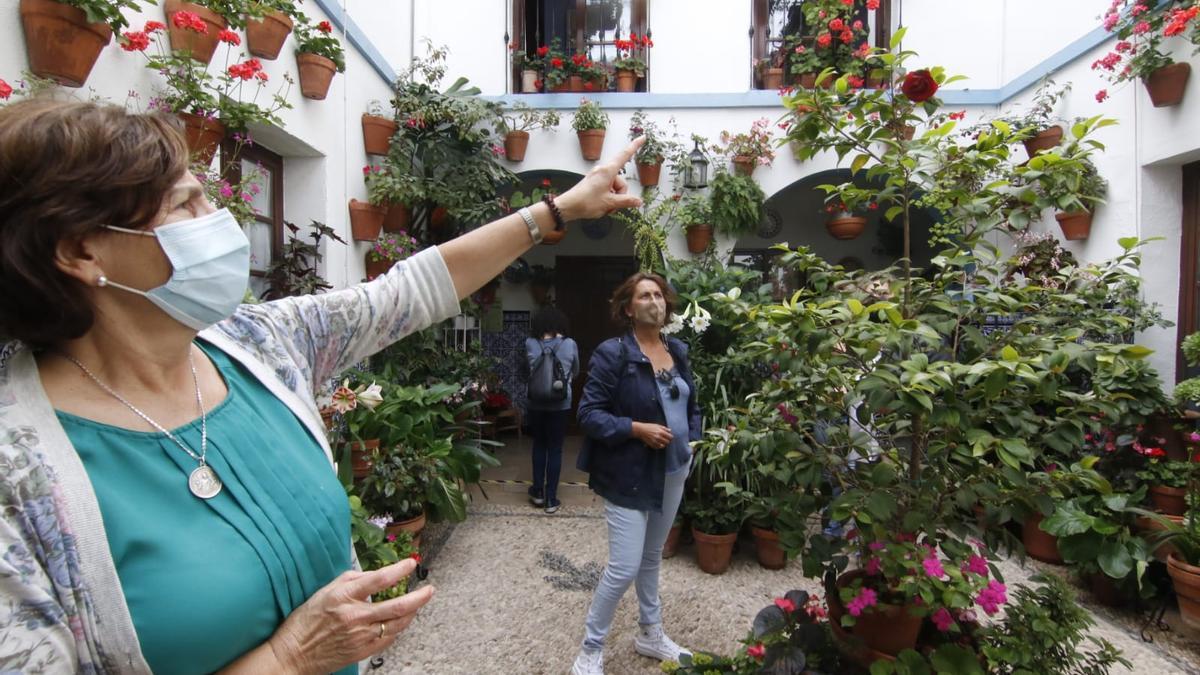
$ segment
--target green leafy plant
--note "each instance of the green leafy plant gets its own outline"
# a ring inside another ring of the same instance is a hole
[[[329,21],[320,21],[314,25],[308,17],[301,13],[297,13],[293,30],[296,39],[298,52],[312,54],[324,57],[330,60],[334,63],[337,72],[344,72],[346,67],[344,49],[340,41],[333,33],[333,28]]]
[[[631,117],[629,131],[629,136],[631,140],[643,135],[647,139],[635,155],[635,161],[640,164],[648,165],[659,164],[680,151],[681,147],[677,139],[677,133],[668,134],[666,130],[650,119],[640,108]],[[670,124],[674,125],[673,117]]]
[[[775,158],[774,148],[774,142],[767,118],[762,118],[752,123],[750,131],[746,133],[731,134],[727,131],[722,131],[720,137],[723,146],[715,149],[718,153],[731,158],[747,158],[757,165],[770,166]]]
[[[695,225],[711,225],[713,221],[713,214],[710,199],[702,194],[694,193],[681,200],[679,208],[675,215],[676,220],[685,228]]]
[[[401,531],[397,534],[389,534],[379,525],[371,521],[369,515],[363,505],[360,497],[352,494],[349,497],[351,516],[351,539],[360,565],[363,571],[377,570],[409,557],[419,557],[413,543],[412,535],[406,531]],[[402,596],[408,591],[408,579],[404,578],[395,586],[383,590],[372,596],[376,602]]]
[[[712,223],[717,231],[735,235],[753,232],[760,225],[765,194],[762,189],[751,177],[721,171],[711,182],[711,197]]]
[[[572,126],[575,131],[602,130],[606,129],[610,121],[609,116],[601,108],[600,104],[596,101],[582,98],[572,120]]]
[[[313,220],[310,225],[311,230],[308,235],[312,242],[308,242],[299,236],[300,228],[289,222],[284,223],[289,233],[287,240],[279,256],[268,268],[265,275],[269,288],[262,299],[269,300],[292,296],[309,295],[327,290],[333,287],[319,273],[319,265],[323,258],[322,245],[326,239],[346,244],[334,230],[323,223]]]
[[[1017,174],[1036,185],[1039,206],[1063,212],[1084,211],[1092,212],[1098,204],[1103,204],[1107,189],[1107,182],[1099,173],[1090,156],[1095,146],[1087,147],[1077,142],[1071,142],[1062,148],[1040,153],[1027,163]],[[1078,124],[1072,133],[1082,130],[1080,125],[1095,127],[1100,121],[1098,117]]]
[[[62,0],[62,4],[68,5],[84,11],[89,23],[105,23],[116,35],[129,26],[128,20],[122,15],[122,10],[131,10],[135,12],[140,12],[145,0]]]
[[[542,49],[537,50],[542,57],[542,64],[544,68],[544,84],[547,91],[558,87],[566,83],[570,76],[570,72],[567,67],[568,61],[563,52],[560,38],[554,38],[543,56]]]
[[[559,114],[554,110],[539,111],[534,109],[522,102],[518,102],[506,113],[499,116],[497,121],[496,132],[502,135],[515,131],[529,132],[544,129],[550,131],[555,131],[561,120]]]
[[[634,252],[639,264],[639,269],[646,271],[662,270],[667,258],[667,228],[679,208],[679,195],[666,196],[657,190],[650,199],[645,200],[641,208],[625,209],[613,213],[612,217],[623,224],[625,230],[634,238]]]
[[[1051,79],[1044,79],[1035,91],[1032,101],[1024,112],[1011,112],[997,119],[1009,125],[1015,129],[1024,129],[1031,128],[1033,134],[1048,128],[1057,121],[1054,112],[1057,106],[1071,90],[1071,82],[1057,87],[1055,81]]]
[[[389,261],[393,262],[403,260],[420,250],[420,243],[404,231],[381,233],[372,245],[367,254],[368,259],[374,261]]]

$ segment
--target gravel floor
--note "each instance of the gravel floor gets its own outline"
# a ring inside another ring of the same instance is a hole
[[[432,566],[428,582],[437,585],[438,595],[399,640],[383,654],[383,664],[374,673],[447,675],[462,673],[517,674],[568,673],[581,638],[587,605],[606,556],[605,526],[598,508],[566,507],[552,517],[526,507],[474,505],[467,521],[454,527],[434,527],[427,535],[426,556]],[[664,563],[661,586],[666,630],[682,646],[720,652],[733,651],[758,610],[789,589],[819,590],[816,582],[804,578],[797,564],[776,573],[760,568],[747,549],[736,554],[730,570],[722,576],[705,575],[696,565],[689,546]],[[1199,673],[1196,642],[1180,636],[1150,644],[1140,641],[1136,616],[1099,610],[1095,634],[1114,642],[1134,665],[1134,674]],[[658,673],[658,663],[632,651],[637,615],[636,596],[630,591],[621,602],[606,649],[605,671],[613,675]],[[1037,569],[1004,562],[1005,580],[1013,584],[1026,578]]]

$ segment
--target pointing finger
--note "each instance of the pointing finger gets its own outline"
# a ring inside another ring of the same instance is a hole
[[[614,175],[622,167],[629,162],[646,141],[646,137],[643,135],[635,139],[631,142],[613,158],[611,163],[614,168]]]

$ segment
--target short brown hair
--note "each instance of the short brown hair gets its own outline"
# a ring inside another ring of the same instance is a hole
[[[666,279],[656,273],[638,272],[629,277],[616,288],[610,300],[610,310],[613,321],[620,325],[628,325],[630,320],[625,312],[633,298],[637,286],[641,281],[650,280],[658,285],[663,295],[666,307],[666,318],[669,320],[675,309],[677,300],[677,295]]]
[[[59,242],[84,236],[107,224],[140,229],[152,225],[169,190],[187,170],[188,150],[178,120],[162,113],[133,114],[118,106],[35,98],[0,108],[0,290],[0,339],[18,339],[40,348],[78,337],[89,331],[95,315],[84,283],[60,271],[54,263]]]

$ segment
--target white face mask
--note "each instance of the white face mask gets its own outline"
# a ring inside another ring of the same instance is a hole
[[[156,237],[173,268],[172,274],[165,284],[148,291],[139,290],[104,279],[101,284],[144,296],[177,321],[198,331],[202,330],[231,316],[245,296],[249,278],[249,240],[228,209],[221,209],[211,214],[160,226],[151,231],[136,230],[107,225],[106,229],[129,234]]]

